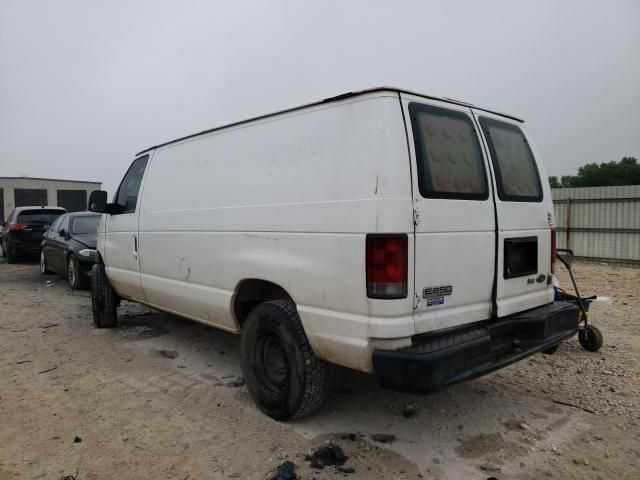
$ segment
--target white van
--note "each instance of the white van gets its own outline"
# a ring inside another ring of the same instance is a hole
[[[436,98],[393,88],[378,88],[333,98],[190,135],[140,152],[124,177],[111,204],[106,204],[106,192],[93,192],[90,209],[104,213],[99,227],[96,261],[92,274],[92,302],[96,327],[115,326],[119,299],[126,299],[242,335],[242,367],[250,394],[266,414],[278,420],[302,416],[319,407],[327,388],[327,362],[375,374],[383,387],[407,392],[424,393],[498,369],[537,352],[551,348],[577,331],[577,309],[568,303],[554,303],[552,276],[554,255],[553,206],[546,174],[521,120],[450,99]]]

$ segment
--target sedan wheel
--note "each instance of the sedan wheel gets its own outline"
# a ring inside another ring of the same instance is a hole
[[[81,289],[86,287],[86,281],[81,275],[78,261],[73,255],[69,255],[67,265],[67,275],[70,287],[73,290]]]
[[[49,271],[47,268],[45,256],[44,251],[41,250],[40,255],[40,273],[44,275],[45,274],[49,273]]]

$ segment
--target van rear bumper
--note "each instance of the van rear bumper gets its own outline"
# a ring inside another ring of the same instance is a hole
[[[428,393],[449,385],[478,377],[511,364],[555,345],[576,333],[578,328],[577,306],[564,302],[553,303],[495,321],[489,321],[457,328],[440,335],[417,335],[412,338],[412,345],[396,350],[376,350],[373,354],[373,366],[380,385],[384,388],[411,393]]]

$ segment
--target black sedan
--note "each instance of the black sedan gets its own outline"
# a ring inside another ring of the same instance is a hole
[[[90,212],[77,212],[63,215],[56,220],[44,235],[41,245],[40,258],[40,270],[42,274],[52,272],[57,273],[67,278],[72,289],[88,288],[91,269],[94,263],[96,248],[98,223],[101,215]]]
[[[0,234],[0,245],[2,249],[2,255],[7,258],[8,263],[14,263],[20,255],[37,254],[45,231],[53,222],[67,211],[61,207],[35,206],[31,207],[16,207],[10,214],[6,223],[0,222],[3,228]]]

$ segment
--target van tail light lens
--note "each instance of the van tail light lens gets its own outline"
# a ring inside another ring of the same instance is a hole
[[[14,224],[10,224],[8,230],[11,231],[21,231],[26,229],[28,225],[27,224],[23,224],[15,223]]]
[[[408,263],[408,235],[383,234],[379,235],[372,234],[366,236],[366,260],[367,294],[368,298],[389,299],[407,298]]]
[[[551,273],[554,273],[554,269],[556,260],[557,248],[557,244],[556,231],[552,229],[551,232]]]

